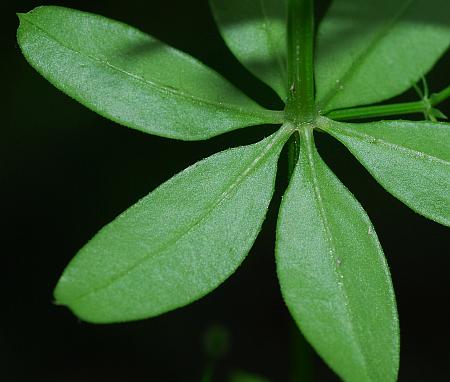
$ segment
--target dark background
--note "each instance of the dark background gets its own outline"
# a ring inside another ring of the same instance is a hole
[[[214,24],[206,1],[159,0],[147,1],[67,1],[55,2],[22,0],[3,3],[2,16],[2,125],[0,143],[2,275],[2,307],[0,337],[0,380],[6,381],[198,381],[207,363],[202,342],[205,331],[212,325],[221,325],[229,332],[231,349],[218,366],[216,380],[221,381],[231,370],[242,369],[258,373],[273,381],[288,381],[293,367],[313,371],[309,381],[338,381],[316,355],[309,353],[310,362],[299,362],[292,349],[294,343],[302,345],[302,339],[296,333],[278,288],[273,255],[276,213],[285,182],[281,170],[278,190],[261,233],[243,266],[223,285],[205,298],[191,305],[159,317],[129,324],[97,326],[81,322],[66,309],[52,304],[52,291],[64,267],[82,245],[100,228],[141,197],[185,167],[226,147],[257,141],[269,133],[268,127],[241,130],[204,142],[180,142],[148,135],[119,126],[91,112],[58,91],[37,74],[24,60],[15,41],[15,32],[18,25],[15,12],[25,12],[41,4],[59,4],[97,13],[129,23],[198,58],[218,71],[266,107],[281,108],[271,90],[251,76],[227,51]],[[401,356],[400,381],[447,381],[450,375],[448,353],[448,278],[450,238],[445,228],[414,213],[384,191],[340,144],[320,134],[317,138],[320,151],[328,164],[351,190],[366,209],[375,226],[389,263],[396,292],[401,323]],[[450,62],[448,53],[427,78],[432,92],[448,86]],[[328,3],[324,0],[316,5],[319,18]],[[416,100],[415,92],[409,92],[398,100]],[[450,105],[447,100],[440,108],[450,116]]]

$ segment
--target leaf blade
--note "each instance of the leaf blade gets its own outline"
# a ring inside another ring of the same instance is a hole
[[[92,110],[116,122],[145,132],[176,139],[190,140],[205,139],[244,126],[274,122],[275,113],[265,110],[247,97],[211,69],[189,56],[168,46],[130,26],[100,16],[56,6],[37,7],[27,14],[21,14],[17,38],[24,56],[35,69],[55,86]]]
[[[55,290],[55,297],[58,302],[67,306],[84,320],[101,323],[141,319],[161,314],[194,301],[214,289],[233,273],[243,260],[250,249],[264,219],[273,191],[278,156],[287,133],[283,130],[256,144],[225,151],[195,164],[165,183],[102,229],[79,253],[67,267]]]
[[[448,21],[448,15],[450,11],[450,4],[444,0],[413,0],[393,1],[387,0],[360,3],[350,0],[335,0],[326,16],[319,27],[316,63],[317,100],[324,112],[336,109],[378,102],[396,96],[409,88],[428,72],[443,53],[448,49],[450,42],[450,27]]]
[[[285,0],[260,0],[256,1],[250,0],[210,0],[211,8],[220,32],[227,45],[240,62],[257,77],[274,89],[284,102],[287,97],[287,66],[286,7]]]
[[[418,122],[408,121],[385,121],[356,124],[346,124],[327,120],[324,130],[343,143],[385,189],[416,212],[443,225],[450,226],[450,125],[446,123],[422,121]]]
[[[284,299],[292,315],[305,336],[334,371],[345,381],[395,381],[398,367],[398,322],[393,291],[388,268],[371,223],[361,206],[321,160],[315,149],[309,150],[302,138],[299,160],[289,187],[283,199],[278,222],[276,248],[277,271]]]

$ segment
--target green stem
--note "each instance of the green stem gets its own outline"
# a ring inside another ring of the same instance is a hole
[[[344,109],[332,111],[326,114],[327,117],[334,120],[350,120],[366,118],[380,117],[398,115],[421,113],[425,110],[425,103],[422,101],[416,101],[414,102],[401,103],[395,104],[379,105]]]
[[[201,382],[211,382],[213,381],[214,367],[214,363],[212,362],[210,362],[206,367],[203,373],[201,380]]]
[[[432,94],[429,99],[432,106],[434,106],[442,102],[448,98],[450,97],[450,86],[447,86],[446,88],[437,93]]]
[[[311,347],[299,330],[295,323],[291,323],[291,335],[290,333],[292,353],[291,360],[291,369],[290,382],[312,382],[314,374],[313,359],[313,352]]]
[[[312,121],[315,116],[314,87],[313,58],[314,23],[313,0],[288,0],[288,77],[290,89],[286,106],[286,117],[293,122],[298,123],[302,123]]]
[[[425,113],[431,107],[435,106],[450,97],[450,86],[437,93],[432,94],[429,98],[420,101],[392,104],[367,106],[336,110],[326,113],[327,117],[334,120],[348,120],[368,118],[410,114],[421,113]]]

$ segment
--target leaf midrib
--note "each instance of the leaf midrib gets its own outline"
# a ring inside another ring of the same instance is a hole
[[[247,116],[263,118],[266,122],[269,118],[271,123],[275,120],[274,116],[279,114],[279,112],[262,108],[259,110],[251,110],[238,107],[228,103],[217,102],[209,100],[183,92],[170,86],[160,84],[154,81],[151,81],[135,74],[127,71],[104,60],[85,52],[77,50],[65,44],[42,27],[24,16],[23,14],[22,19],[37,29],[51,41],[55,42],[62,47],[79,55],[84,58],[101,64],[123,75],[132,79],[143,83],[160,93],[167,95],[168,94],[191,101],[192,104],[205,105],[231,112],[235,114],[239,114]],[[279,116],[276,122],[281,122]],[[259,105],[255,104],[255,107],[260,107]]]
[[[96,287],[87,292],[73,298],[64,301],[64,304],[72,303],[83,299],[102,290],[112,286],[114,283],[128,275],[141,265],[151,258],[158,256],[177,243],[182,238],[202,223],[221,203],[225,201],[230,194],[254,171],[263,164],[273,151],[282,144],[289,134],[288,128],[281,129],[277,132],[260,153],[236,179],[228,185],[218,198],[213,201],[210,206],[205,209],[204,213],[199,216],[195,219],[182,230],[175,234],[172,238],[155,250],[148,253],[138,260],[131,266],[116,275],[103,284]]]
[[[450,166],[450,162],[447,161],[435,156],[419,150],[410,148],[405,146],[401,146],[378,137],[375,137],[371,135],[333,124],[333,127],[326,127],[323,129],[327,131],[333,136],[333,130],[340,132],[341,134],[350,138],[356,138],[362,140],[371,145],[379,145],[387,147],[391,150],[400,152],[408,156],[418,160],[424,159],[433,162]]]
[[[332,260],[333,268],[335,272],[337,280],[337,284],[342,292],[341,294],[345,301],[344,306],[350,321],[350,325],[353,337],[353,342],[357,350],[362,361],[365,374],[368,369],[367,364],[367,359],[358,339],[359,338],[355,331],[355,326],[352,311],[350,308],[349,300],[345,286],[344,278],[342,273],[336,265],[338,260],[336,247],[334,238],[324,205],[317,174],[316,163],[313,152],[314,148],[308,147],[308,143],[306,143],[307,160],[311,173],[313,188],[315,200],[319,210],[320,219],[324,228],[326,239],[328,243]],[[342,279],[341,283],[338,282]]]
[[[320,103],[320,109],[328,111],[327,107],[334,98],[340,94],[341,86],[345,89],[346,87],[346,83],[351,80],[358,70],[363,64],[367,58],[376,48],[381,41],[396,24],[396,23],[416,0],[406,0],[403,5],[390,21],[386,22],[383,28],[378,33],[366,49],[361,52],[346,70],[344,74],[338,79],[336,81],[335,85],[329,90],[327,94]]]

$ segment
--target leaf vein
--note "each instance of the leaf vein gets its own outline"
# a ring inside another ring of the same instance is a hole
[[[351,80],[351,79],[355,74],[358,68],[360,68],[371,53],[375,50],[377,46],[388,33],[395,25],[396,23],[416,0],[406,0],[397,13],[393,15],[392,19],[388,21],[375,37],[370,44],[367,45],[366,49],[361,52],[347,69],[340,79],[338,79],[333,87],[323,99],[321,103],[320,109],[326,110],[327,106],[336,95],[343,89],[345,89],[345,83]]]
[[[338,127],[334,123],[333,128],[326,127],[325,130],[327,130],[331,133],[333,129],[337,130],[342,134],[348,137],[353,138],[358,138],[370,144],[377,144],[388,148],[395,151],[401,152],[406,155],[413,158],[418,159],[425,159],[429,161],[450,166],[450,162],[447,161],[434,156],[419,150],[399,145],[385,140],[381,138],[376,138],[370,135],[360,132],[349,129]]]
[[[335,241],[327,215],[322,196],[317,175],[317,172],[313,149],[314,148],[306,143],[306,151],[308,163],[311,173],[314,195],[319,211],[320,218],[324,229],[329,248],[329,253],[332,259],[333,269],[336,275],[338,281],[337,283],[342,293],[344,300],[345,309],[348,315],[353,336],[352,341],[355,345],[364,366],[364,370],[367,370],[367,361],[363,349],[360,344],[354,330],[354,320],[344,282],[342,282],[343,276],[337,265],[338,261],[337,252]]]
[[[260,166],[271,152],[286,140],[292,130],[288,125],[284,125],[285,127],[279,130],[267,144],[260,153],[244,170],[234,181],[227,185],[225,189],[216,200],[211,203],[202,214],[195,219],[182,230],[174,235],[171,239],[161,245],[160,248],[146,254],[132,265],[123,271],[112,277],[105,283],[94,288],[87,292],[72,299],[72,301],[83,299],[101,290],[109,287],[119,280],[127,276],[142,264],[152,257],[158,256],[177,243],[181,239],[202,223],[207,217],[211,215],[218,206],[223,203],[234,190],[255,170]]]
[[[161,84],[155,81],[151,81],[136,74],[130,72],[97,57],[85,52],[77,50],[72,47],[66,45],[39,25],[28,19],[23,19],[39,31],[51,41],[55,42],[62,47],[72,52],[92,61],[97,62],[113,70],[118,72],[126,77],[129,77],[150,87],[158,92],[166,95],[170,95],[191,101],[194,104],[201,105],[205,105],[213,107],[238,114],[254,117],[264,118],[265,120],[270,119],[271,123],[281,123],[280,113],[279,111],[264,109],[264,108],[260,111],[242,108],[231,104],[208,100],[183,92],[168,85]]]

